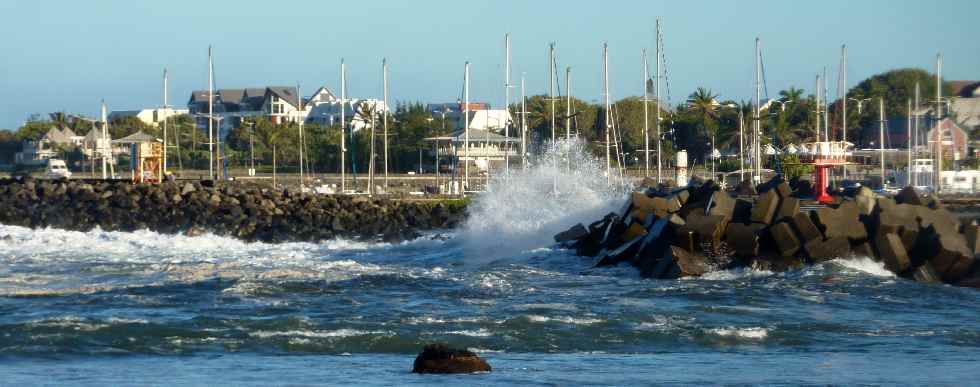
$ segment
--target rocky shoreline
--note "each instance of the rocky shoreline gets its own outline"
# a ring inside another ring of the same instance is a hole
[[[77,180],[57,181],[23,179],[0,179],[0,223],[35,228],[49,227],[68,230],[87,231],[97,227],[109,231],[132,231],[144,229],[167,234],[185,233],[191,235],[207,232],[249,241],[275,242],[296,241],[317,241],[336,238],[383,240],[402,240],[418,236],[421,231],[452,228],[465,218],[466,204],[459,201],[394,200],[364,196],[320,195],[267,188],[230,182],[203,181],[154,184],[134,184],[126,181]]]
[[[555,241],[576,249],[578,255],[596,257],[596,267],[628,263],[637,268],[644,277],[655,278],[697,277],[710,270],[746,267],[774,271],[784,271],[839,258],[862,256],[877,260],[898,276],[922,282],[980,287],[980,231],[975,221],[965,225],[935,197],[920,195],[908,187],[894,197],[879,196],[865,187],[834,198],[835,203],[824,205],[807,199],[813,192],[806,180],[790,182],[775,179],[755,187],[743,183],[736,194],[723,191],[711,181],[680,189],[646,186],[635,192],[621,210],[587,226],[579,224],[555,236]]]

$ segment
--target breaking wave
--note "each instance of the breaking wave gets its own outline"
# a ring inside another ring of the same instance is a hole
[[[606,213],[618,209],[630,187],[617,178],[610,181],[606,179],[604,167],[586,148],[586,144],[576,138],[560,141],[550,146],[527,169],[513,168],[510,173],[494,177],[490,182],[485,193],[475,198],[469,209],[469,217],[461,233],[461,238],[468,249],[467,260],[478,257],[482,260],[512,256],[529,249],[551,245],[553,235],[576,223],[590,223]]]

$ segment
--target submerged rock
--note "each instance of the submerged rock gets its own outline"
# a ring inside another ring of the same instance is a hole
[[[412,372],[417,373],[452,374],[461,373],[491,372],[491,366],[484,360],[471,351],[451,348],[446,343],[433,343],[425,346],[423,350],[416,358],[414,362]]]

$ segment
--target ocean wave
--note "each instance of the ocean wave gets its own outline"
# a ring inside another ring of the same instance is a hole
[[[706,332],[710,334],[722,337],[732,337],[741,339],[756,340],[762,340],[767,338],[769,334],[768,329],[760,327],[752,327],[742,328],[727,327],[723,328],[717,328],[707,329]]]
[[[341,338],[361,336],[392,336],[396,334],[391,331],[368,331],[344,328],[343,329],[322,331],[316,330],[300,330],[278,331],[257,331],[249,332],[249,336],[265,339],[278,337],[301,338]]]
[[[699,277],[692,277],[688,279],[699,279],[713,281],[728,281],[744,279],[762,278],[772,276],[774,272],[767,270],[760,270],[752,268],[737,268],[735,269],[710,271]]]
[[[527,315],[526,318],[530,321],[536,323],[558,322],[567,324],[580,325],[591,325],[604,322],[605,320],[594,318],[579,317],[579,318],[567,316],[557,316],[553,317],[537,315]]]
[[[895,274],[885,268],[884,263],[867,257],[855,257],[857,258],[837,259],[832,260],[827,263],[836,265],[852,271],[856,271],[878,277],[883,277],[894,278]]]

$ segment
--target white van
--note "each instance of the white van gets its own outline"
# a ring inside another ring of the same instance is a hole
[[[48,159],[46,169],[44,174],[44,178],[49,179],[66,179],[70,178],[72,173],[68,169],[65,162],[59,159]]]

